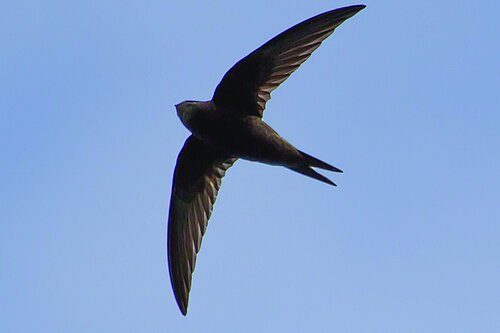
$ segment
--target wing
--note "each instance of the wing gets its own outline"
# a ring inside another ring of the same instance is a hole
[[[171,282],[177,303],[182,313],[186,316],[192,274],[195,268],[196,256],[200,249],[202,238],[205,232],[222,179],[226,171],[236,160],[235,158],[228,158],[212,149],[191,135],[186,141],[178,157],[174,173],[168,224],[168,260]]]
[[[250,115],[262,117],[266,102],[271,98],[270,94],[275,89],[291,75],[321,44],[343,22],[354,15],[365,7],[364,5],[356,5],[333,10],[316,16],[296,25],[275,37],[238,62],[226,73],[216,89],[213,98],[216,107],[223,112],[236,113],[241,116]]]

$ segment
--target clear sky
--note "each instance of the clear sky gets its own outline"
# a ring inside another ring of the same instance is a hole
[[[285,169],[240,160],[226,174],[197,263],[187,318],[180,315],[171,290],[166,263],[165,234],[172,175],[176,157],[188,133],[178,119],[173,105],[185,99],[208,100],[223,74],[238,60],[284,29],[321,12],[353,3],[344,1],[79,1],[17,1],[0,3],[0,332],[393,332],[500,332],[500,11],[500,1],[366,1],[367,8],[343,24],[272,96],[264,119],[300,149],[344,170],[344,174],[325,174],[338,184],[337,189]]]

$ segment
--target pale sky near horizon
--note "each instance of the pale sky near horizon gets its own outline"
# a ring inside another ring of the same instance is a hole
[[[322,172],[338,184],[337,189],[285,169],[240,160],[227,172],[197,261],[187,318],[182,316],[173,298],[166,263],[165,232],[173,169],[178,152],[189,133],[178,119],[173,105],[183,100],[209,100],[222,75],[237,61],[280,32],[305,19],[331,9],[357,3],[341,1],[123,1],[18,1],[0,3],[0,276],[0,332],[420,332],[500,332],[500,26],[498,1],[366,1],[367,8],[346,22],[272,95],[264,119],[298,148],[344,170],[343,174]]]

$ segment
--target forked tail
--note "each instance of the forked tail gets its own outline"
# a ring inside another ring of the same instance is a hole
[[[320,160],[301,151],[298,151],[303,155],[305,159],[305,164],[298,167],[292,168],[290,169],[307,176],[323,182],[329,184],[333,186],[338,186],[326,177],[317,172],[310,167],[315,167],[326,170],[336,172],[342,173],[343,171],[331,165]]]
[[[305,157],[306,161],[309,165],[310,166],[315,167],[326,170],[342,173],[343,171],[329,164],[318,159],[299,150],[300,153]]]

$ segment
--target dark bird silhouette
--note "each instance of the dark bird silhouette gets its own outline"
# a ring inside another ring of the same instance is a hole
[[[332,181],[315,171],[313,167],[336,172],[342,171],[295,148],[262,120],[263,112],[273,90],[286,80],[339,25],[363,9],[365,5],[355,5],[326,12],[298,24],[275,37],[238,62],[226,73],[216,89],[211,101],[202,102],[192,101],[184,101],[176,106],[177,113],[182,122],[192,133],[185,142],[179,154],[174,173],[168,224],[168,261],[171,281],[176,300],[182,313],[186,316],[192,276],[195,266],[196,256],[200,249],[201,244],[223,176],[238,158],[284,167],[334,186]]]

